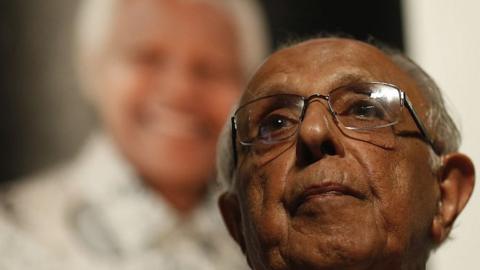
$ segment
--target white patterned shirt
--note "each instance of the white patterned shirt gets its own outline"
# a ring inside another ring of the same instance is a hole
[[[102,134],[97,134],[88,141],[86,146],[74,162],[39,176],[16,183],[1,195],[6,214],[6,218],[25,237],[36,243],[66,269],[110,269],[141,270],[159,269],[174,270],[241,270],[248,269],[244,257],[232,239],[229,237],[218,211],[215,196],[211,196],[207,199],[187,217],[182,217],[157,194],[144,186],[130,166],[125,162],[107,137]]]

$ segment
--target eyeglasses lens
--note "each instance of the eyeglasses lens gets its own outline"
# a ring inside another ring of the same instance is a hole
[[[401,110],[401,100],[400,91],[391,85],[379,83],[364,83],[341,87],[334,90],[329,94],[328,104],[336,119],[345,129],[360,130],[376,129],[393,125],[398,122]],[[238,110],[235,116],[237,127],[238,136],[242,144],[251,144],[255,143],[272,144],[287,140],[295,135],[301,123],[302,113],[309,100],[317,98],[315,95],[307,99],[301,96],[288,94],[281,94],[258,99],[243,106]]]

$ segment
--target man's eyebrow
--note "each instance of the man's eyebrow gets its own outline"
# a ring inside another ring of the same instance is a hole
[[[282,82],[270,82],[266,83],[263,83],[257,87],[251,89],[247,89],[246,92],[247,94],[241,99],[242,103],[250,101],[259,98],[272,95],[281,94],[294,94],[298,93],[298,90],[297,90],[293,87],[292,86]]]
[[[332,77],[332,83],[334,86],[333,88],[351,84],[362,83],[375,81],[375,80],[371,75],[371,74],[362,70],[356,70],[358,71],[351,72],[351,71],[347,73],[346,72],[337,74]]]
[[[263,85],[255,91],[257,93],[251,96],[255,98],[258,97],[267,96],[277,94],[290,94],[298,92],[299,91],[290,86],[280,83],[273,83],[271,84]]]
[[[376,81],[370,73],[360,70],[352,72],[342,72],[334,75],[327,79],[332,83],[328,83],[331,85],[330,90],[332,90],[338,87],[351,84],[362,83]],[[299,91],[292,86],[280,83],[273,83],[271,84],[264,85],[259,88],[260,92],[271,94],[284,94],[295,93]],[[321,80],[321,78],[318,79]]]
[[[299,90],[295,87],[289,84],[282,82],[269,82],[261,84],[254,90],[256,91],[251,91],[247,89],[250,94],[242,99],[243,102],[247,102],[261,97],[278,94],[299,94]],[[330,81],[329,85],[331,85],[329,91],[333,90],[336,88],[347,85],[352,84],[368,82],[376,81],[370,73],[364,70],[360,69],[356,69],[337,73],[327,79]]]

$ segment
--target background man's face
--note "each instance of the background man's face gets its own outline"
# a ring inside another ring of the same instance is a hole
[[[121,149],[142,176],[154,180],[161,180],[164,186],[173,181],[175,186],[185,188],[203,186],[209,178],[212,171],[217,136],[233,102],[239,96],[241,84],[241,73],[234,29],[226,14],[200,1],[152,0],[138,0],[134,1],[124,1],[114,22],[114,29],[105,57],[101,62],[99,79],[100,112],[106,126],[114,136]]]
[[[326,102],[318,100],[310,103],[296,139],[274,146],[256,147],[241,147],[235,185],[239,197],[245,248],[251,265],[256,269],[384,269],[405,260],[406,256],[423,258],[428,247],[431,222],[436,210],[436,200],[439,192],[429,164],[430,148],[419,137],[419,132],[406,109],[402,113],[400,123],[392,127],[368,131],[350,131],[335,123],[328,111]],[[250,84],[242,101],[281,92],[309,96],[315,93],[326,95],[334,88],[353,82],[385,82],[394,84],[406,91],[421,116],[424,112],[423,101],[414,82],[377,49],[363,43],[336,39],[327,39],[307,43],[275,53],[258,72]],[[275,151],[275,155],[267,155],[268,151]],[[335,191],[326,191],[332,185]],[[409,137],[400,134],[416,134]]]

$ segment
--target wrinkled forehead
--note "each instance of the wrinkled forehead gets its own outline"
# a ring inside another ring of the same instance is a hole
[[[363,42],[347,39],[325,38],[312,40],[276,52],[268,59],[252,78],[242,99],[242,103],[255,98],[272,94],[285,93],[291,93],[308,96],[314,93],[328,94],[334,88],[354,82],[370,82],[374,81],[395,84],[408,93],[411,92],[415,96],[417,91],[417,87],[413,79],[392,62],[390,58],[377,48]]]

